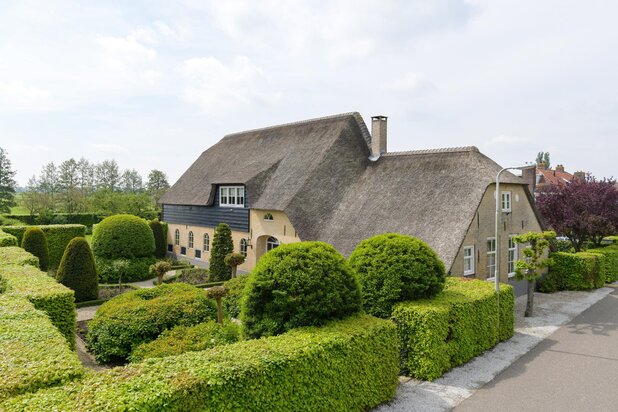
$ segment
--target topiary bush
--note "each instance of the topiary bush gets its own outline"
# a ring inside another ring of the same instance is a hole
[[[342,255],[330,245],[323,242],[302,242],[292,244],[282,245],[262,256],[249,279],[242,304],[241,316],[244,332],[248,337],[255,337],[277,335],[296,327],[320,325],[331,319],[343,318],[361,310],[361,299],[359,285],[351,269]]]
[[[232,322],[227,322],[222,325],[213,321],[210,321],[190,327],[186,326],[177,326],[169,330],[164,331],[158,338],[153,341],[139,345],[132,352],[129,358],[130,362],[138,362],[148,358],[157,358],[181,354],[187,352],[200,351],[227,344],[233,343],[238,341],[240,336],[240,326]]]
[[[107,217],[96,226],[93,232],[92,243],[92,249],[95,256],[110,259],[152,257],[155,250],[155,241],[153,233],[145,220],[133,215],[123,214]]]
[[[17,238],[14,236],[10,234],[6,233],[1,230],[0,231],[0,247],[18,246]]]
[[[24,234],[21,245],[23,249],[37,257],[39,260],[39,268],[43,271],[47,271],[49,262],[49,250],[47,240],[44,232],[38,227],[33,226],[27,228]]]
[[[225,263],[225,258],[228,254],[232,253],[234,248],[232,238],[230,226],[224,223],[220,223],[215,229],[213,238],[209,263],[209,269],[212,281],[227,280],[231,278],[231,267]]]
[[[249,275],[242,275],[231,279],[225,283],[229,293],[222,299],[223,310],[226,315],[235,318],[239,317],[241,309],[241,300],[244,295],[244,291]]]
[[[358,245],[349,258],[350,266],[356,271],[361,287],[364,310],[373,315],[384,318],[390,317],[393,305],[398,302],[407,301],[431,297],[439,293],[443,289],[445,280],[445,268],[437,255],[425,242],[409,236],[392,233],[387,233],[364,240]]]
[[[599,288],[604,286],[606,277],[605,272],[605,256],[600,254],[585,252],[571,253],[561,252],[557,252],[550,255],[552,262],[549,268],[549,272],[541,281],[539,287],[540,291],[549,293],[562,290],[587,290]]]
[[[167,248],[166,243],[166,239],[164,236],[164,231],[162,226],[159,220],[151,220],[148,224],[153,234],[155,243],[155,247],[154,256],[157,258],[161,259],[165,257]]]
[[[106,302],[99,308],[90,324],[87,339],[89,348],[91,352],[99,362],[108,362],[114,360],[123,360],[127,358],[134,348],[143,343],[149,342],[155,339],[165,330],[179,325],[190,326],[217,318],[217,312],[214,302],[208,299],[205,291],[189,285],[179,283],[177,284],[164,284],[153,288],[136,290],[116,297]]]
[[[100,283],[107,283],[132,282],[147,280],[151,278],[149,270],[150,266],[156,262],[156,259],[152,257],[147,257],[128,259],[125,258],[115,259],[104,258],[95,256],[95,263]]]
[[[56,275],[57,280],[62,284],[72,289],[75,293],[75,301],[79,302],[98,299],[98,277],[95,266],[94,257],[89,245],[85,238],[78,237],[71,240],[67,246]]]

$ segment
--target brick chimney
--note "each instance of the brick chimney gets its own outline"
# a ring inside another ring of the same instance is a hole
[[[383,154],[387,152],[387,116],[373,116],[372,119],[371,146],[372,156],[376,158]]]
[[[555,167],[555,170],[559,172],[564,172],[565,170],[563,165],[560,164]]]
[[[522,169],[522,179],[528,184],[530,192],[531,192],[534,197],[534,195],[536,187],[536,168],[535,164],[530,166]]]

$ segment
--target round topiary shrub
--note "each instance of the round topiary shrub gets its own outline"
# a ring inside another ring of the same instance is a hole
[[[79,302],[98,299],[98,278],[95,266],[94,257],[89,245],[85,238],[78,237],[72,239],[67,246],[60,263],[56,276],[58,281],[71,289],[75,292],[75,301]]]
[[[108,362],[114,360],[125,360],[136,346],[156,339],[163,331],[179,325],[192,326],[210,320],[216,319],[217,311],[214,301],[207,298],[205,291],[189,285],[178,283],[176,284],[165,284],[152,288],[135,290],[116,297],[103,304],[97,311],[89,326],[89,331],[87,336],[88,348],[99,362]]]
[[[425,242],[409,236],[392,233],[387,233],[364,240],[358,245],[351,255],[349,261],[350,265],[356,272],[361,286],[364,310],[375,316],[385,318],[390,317],[393,305],[398,302],[431,297],[443,290],[445,279],[445,268],[437,255]]]
[[[146,221],[134,215],[122,214],[107,217],[96,226],[93,232],[92,243],[92,249],[96,257],[100,257],[113,259],[122,258],[129,258],[152,257],[155,249],[155,242],[153,232]]]
[[[155,251],[154,253],[155,257],[160,259],[165,257],[166,253],[166,243],[164,235],[164,231],[162,226],[159,220],[151,220],[148,224],[151,229],[153,233],[155,244]]]
[[[330,245],[322,242],[303,242],[291,244],[282,245],[262,256],[249,279],[244,292],[245,296],[242,301],[241,317],[244,331],[247,336],[255,338],[280,334],[293,328],[304,326],[320,325],[331,319],[342,318],[361,310],[361,299],[359,285],[352,271],[343,256]]]
[[[21,246],[22,248],[35,256],[39,258],[39,266],[42,271],[47,271],[49,262],[49,249],[47,239],[45,233],[37,227],[32,226],[27,228],[23,236]]]

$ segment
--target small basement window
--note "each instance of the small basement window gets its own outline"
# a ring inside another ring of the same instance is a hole
[[[269,221],[273,221],[274,219],[272,214],[270,213],[266,213],[264,216],[264,220]]]
[[[464,247],[464,253],[463,257],[464,261],[464,275],[471,275],[475,273],[474,249],[474,246],[468,246]]]
[[[245,203],[245,192],[243,186],[221,186],[219,189],[219,202],[221,207],[244,207]]]

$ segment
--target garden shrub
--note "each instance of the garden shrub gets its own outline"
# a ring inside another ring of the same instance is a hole
[[[199,285],[207,283],[211,280],[209,274],[209,270],[205,268],[195,267],[185,267],[176,270],[176,274],[169,278],[164,280],[164,283],[172,283],[179,282],[186,283],[194,285]]]
[[[43,224],[47,225],[62,222],[66,224],[77,224],[89,227],[101,221],[106,216],[90,213],[50,213],[50,214],[39,216],[27,214],[15,214],[5,215],[6,218],[10,218],[15,223],[11,223],[11,225],[30,225]]]
[[[26,251],[36,256],[39,260],[39,268],[45,272],[48,270],[49,262],[49,250],[47,240],[45,234],[40,228],[34,226],[27,228],[23,236],[21,247]]]
[[[35,391],[42,388],[65,383],[82,376],[83,368],[77,356],[68,346],[64,336],[53,326],[46,314],[36,309],[26,298],[14,295],[1,295],[0,300],[0,381],[0,400],[23,393]]]
[[[85,226],[74,224],[68,224],[66,225],[41,225],[37,226],[44,232],[47,240],[49,251],[49,260],[48,269],[53,270],[57,269],[66,248],[72,238],[85,236]],[[17,237],[18,244],[21,244],[25,232],[28,226],[8,226],[2,228],[3,231]]]
[[[145,361],[91,375],[79,382],[70,383],[61,388],[48,389],[6,400],[0,407],[8,412],[22,409],[37,410],[198,410],[221,411],[235,410],[254,411],[312,411],[321,410],[344,411],[365,411],[391,399],[395,394],[398,383],[397,370],[397,338],[393,323],[363,314],[317,328],[313,327],[297,329],[280,336],[257,340],[244,341],[207,350]]]
[[[561,252],[551,253],[552,262],[548,273],[540,283],[539,290],[543,292],[551,292],[563,290],[586,290],[598,288],[604,286],[605,282],[605,256],[598,254],[586,252],[571,253]]]
[[[136,282],[146,280],[151,278],[149,270],[150,266],[156,262],[156,259],[152,257],[147,257],[128,259],[123,258],[115,259],[104,258],[95,256],[95,264],[100,283]]]
[[[17,246],[18,246],[17,238],[14,236],[8,233],[6,233],[1,230],[0,231],[0,247]]]
[[[262,256],[249,279],[242,304],[241,317],[245,334],[254,338],[279,334],[296,327],[320,325],[331,319],[343,318],[361,310],[361,299],[359,285],[351,269],[342,255],[329,244],[322,242],[300,242],[280,246]]]
[[[361,286],[363,305],[364,310],[373,315],[384,318],[390,317],[393,305],[397,302],[428,298],[437,294],[443,289],[445,278],[445,268],[436,253],[424,242],[413,237],[394,233],[387,233],[364,240],[354,250],[349,259],[350,265],[356,272]]]
[[[164,232],[161,223],[157,220],[153,220],[148,222],[149,226],[152,231],[154,237],[155,245],[155,249],[154,256],[160,259],[165,257],[167,249],[166,240],[164,236]]]
[[[153,232],[145,220],[133,215],[123,214],[107,217],[96,226],[93,232],[92,243],[92,249],[95,256],[111,259],[128,258],[152,257],[155,250],[155,241]]]
[[[28,265],[32,266],[39,267],[39,261],[37,257],[17,246],[9,246],[0,248],[0,265],[14,265],[21,266]]]
[[[71,240],[66,249],[55,278],[62,284],[72,289],[75,293],[75,301],[79,302],[98,299],[98,278],[95,266],[93,254],[88,243],[85,238],[78,237]]]
[[[164,330],[180,325],[190,326],[216,318],[216,310],[214,302],[206,297],[205,291],[189,285],[179,283],[171,285],[164,284],[153,288],[136,290],[113,298],[102,305],[98,310],[89,325],[88,339],[88,346],[91,352],[100,363],[118,359],[125,360],[137,345],[155,340]]]
[[[249,275],[240,275],[235,278],[231,279],[225,283],[229,293],[224,297],[222,302],[224,313],[228,316],[235,318],[239,317],[241,309],[241,300],[244,295],[244,291]]]
[[[605,276],[605,280],[608,284],[614,282],[618,280],[618,246],[613,245],[611,246],[602,247],[600,248],[588,249],[588,252],[591,253],[600,254],[605,256],[604,267]]]
[[[397,327],[400,343],[400,365],[403,372],[419,379],[434,380],[452,368],[468,361],[498,343],[511,337],[514,332],[514,299],[513,288],[508,285],[501,285],[500,296],[500,327],[498,331],[498,321],[496,295],[493,284],[483,281],[448,277],[443,292],[432,298],[395,304],[392,317]]]
[[[224,223],[219,223],[214,232],[210,256],[209,263],[209,269],[211,276],[211,280],[215,281],[222,280],[227,280],[231,278],[231,267],[225,263],[225,257],[229,254],[233,252],[234,247],[232,239],[231,230],[230,226]]]
[[[177,326],[171,329],[165,331],[156,339],[150,342],[139,345],[132,352],[129,358],[131,362],[137,362],[149,358],[157,358],[181,354],[187,352],[200,351],[227,344],[233,343],[239,341],[240,331],[240,326],[232,322],[227,322],[222,325],[214,321],[210,321],[190,327],[186,326]]]

